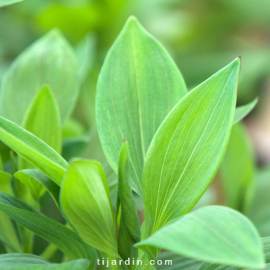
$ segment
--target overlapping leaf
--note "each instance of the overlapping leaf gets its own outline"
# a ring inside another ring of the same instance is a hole
[[[90,259],[90,261],[95,261],[95,251],[85,243],[81,239],[78,235],[63,225],[42,215],[35,212],[29,207],[25,204],[14,198],[6,194],[0,193],[0,210],[6,214],[12,219],[23,226],[35,233],[46,240],[54,244],[70,259],[76,259],[83,258]]]
[[[65,121],[71,112],[76,100],[78,92],[77,60],[72,49],[60,32],[57,30],[52,30],[33,44],[23,52],[19,56],[14,62],[4,76],[1,83],[0,108],[0,114],[10,120],[18,124],[21,124],[25,113],[34,96],[45,83],[50,83],[60,110],[62,124]]]
[[[256,105],[258,101],[258,99],[256,99],[251,102],[247,104],[236,108],[235,112],[234,119],[233,123],[235,124],[242,120],[243,118],[251,112]]]
[[[10,254],[4,254],[0,255],[0,264],[3,269],[8,270],[64,270],[87,270],[89,265],[89,261],[84,259],[81,259],[63,263],[61,264],[52,264],[42,258],[35,255],[30,254],[18,253],[12,253]]]
[[[254,157],[252,149],[245,130],[241,122],[233,126],[228,146],[221,167],[221,178],[224,190],[227,205],[237,210],[247,213],[250,207],[252,201],[254,189],[254,161]]]
[[[38,138],[24,129],[12,122],[0,116],[0,140],[2,141],[22,157],[34,165],[50,177],[53,181],[59,185],[61,184],[65,171],[68,167],[68,163],[54,150]]]
[[[78,160],[71,163],[69,167],[62,186],[61,193],[61,206],[65,215],[75,229],[85,242],[102,252],[117,257],[118,255],[115,232],[112,209],[109,196],[109,192],[104,173],[100,164],[94,161],[88,161]]]
[[[137,247],[145,249],[148,245],[168,250],[181,255],[198,260],[214,263],[229,265],[239,267],[261,269],[265,266],[265,262],[262,242],[257,231],[250,221],[244,216],[238,212],[229,208],[220,206],[207,206],[187,214],[173,223],[165,226],[147,239],[136,245]]]
[[[151,36],[146,32],[134,17],[130,17],[108,54],[105,61],[100,74],[97,87],[96,108],[98,130],[104,152],[108,160],[116,173],[117,171],[119,156],[122,140],[126,138],[129,143],[129,149],[131,178],[134,190],[142,196],[142,191],[141,182],[144,159],[151,141],[156,131],[163,120],[173,107],[187,92],[185,84],[179,71],[171,58],[161,45]]]
[[[215,74],[206,81],[187,94],[173,109],[163,122],[155,135],[147,153],[143,175],[143,188],[145,205],[151,218],[153,226],[152,232],[157,230],[171,220],[176,218],[192,209],[204,192],[212,180],[219,166],[227,145],[233,120],[236,100],[236,93],[240,64],[240,60],[236,59],[230,64]]]
[[[24,1],[25,0],[0,0],[0,7],[1,7],[17,3]]]

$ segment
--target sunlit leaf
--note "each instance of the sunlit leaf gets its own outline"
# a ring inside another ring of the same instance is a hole
[[[61,195],[61,206],[64,213],[67,218],[72,225],[85,242],[96,249],[109,255],[118,256],[115,232],[112,209],[109,196],[109,192],[104,173],[100,164],[94,161],[88,161],[78,160],[72,162],[69,167],[62,186]]]
[[[207,206],[192,212],[165,226],[147,239],[135,246],[143,249],[149,245],[168,250],[175,253],[194,259],[213,263],[229,265],[239,267],[261,269],[265,267],[265,262],[262,242],[257,231],[251,222],[244,216],[235,210],[221,206]]]
[[[155,133],[163,120],[174,106],[187,92],[185,84],[181,75],[177,67],[169,55],[161,45],[151,36],[147,33],[134,17],[130,17],[107,55],[98,80],[96,102],[97,124],[99,134],[103,149],[108,160],[116,173],[117,171],[119,156],[122,140],[125,139],[129,142],[129,149],[131,178],[134,190],[142,196],[142,173],[145,156],[151,141]]]
[[[77,64],[77,60],[73,50],[62,35],[58,30],[52,30],[33,44],[23,52],[19,56],[13,63],[2,79],[1,84],[0,107],[0,115],[18,124],[21,124],[27,109],[34,96],[45,83],[49,83],[54,93],[59,107],[62,124],[67,118],[71,112],[75,103],[78,93]]]
[[[168,222],[191,210],[200,198],[212,180],[219,166],[225,151],[229,137],[233,119],[236,100],[236,93],[240,64],[240,60],[237,59],[215,74],[206,81],[191,91],[177,104],[164,121],[155,135],[147,153],[143,175],[143,188],[145,205],[153,223],[152,232],[156,231]]]
[[[14,123],[0,116],[0,140],[2,141],[22,157],[34,165],[46,174],[56,183],[60,185],[64,176],[66,170],[69,164],[54,150],[38,138]]]

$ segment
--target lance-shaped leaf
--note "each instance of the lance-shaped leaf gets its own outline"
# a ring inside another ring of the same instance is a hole
[[[112,209],[109,196],[109,192],[104,173],[100,164],[94,161],[77,160],[71,163],[69,167],[62,186],[60,200],[62,209],[67,219],[86,243],[104,253],[115,256],[118,256],[115,232]]]
[[[56,184],[60,185],[64,176],[66,170],[68,166],[68,164],[58,153],[45,143],[41,140],[29,132],[12,122],[0,116],[0,140],[2,141],[18,154],[25,159],[34,165],[50,177]]]
[[[136,208],[131,186],[129,175],[128,145],[126,141],[123,141],[122,147],[121,149],[119,162],[118,183],[118,194],[117,207],[116,209],[118,213],[118,206],[121,210],[120,217],[120,222],[118,240],[118,247],[119,253],[122,259],[126,260],[129,258],[136,257],[137,255],[133,247],[135,243],[140,241],[140,224]]]
[[[215,74],[206,81],[187,94],[173,109],[163,122],[155,135],[147,153],[144,169],[143,178],[143,188],[145,205],[151,218],[153,226],[152,232],[157,230],[171,220],[176,218],[192,209],[204,192],[212,180],[219,166],[227,145],[233,120],[236,98],[236,93],[240,64],[240,59],[236,59],[230,64]]]
[[[8,251],[17,252],[19,252],[21,249],[19,241],[16,235],[16,231],[11,221],[4,213],[0,213],[0,241],[2,241]],[[13,192],[11,184],[11,175],[2,171],[0,171],[0,191],[12,196],[14,195]]]
[[[59,201],[60,187],[41,171],[38,169],[25,169],[27,170],[22,170],[15,173],[14,176],[15,177],[23,183],[26,184],[31,180],[32,182],[35,181],[39,183],[49,192],[56,204],[58,208],[60,208]]]
[[[0,210],[6,214],[12,219],[16,222],[20,224],[38,235],[48,241],[54,244],[70,259],[76,259],[83,258],[90,259],[91,261],[95,260],[95,252],[92,248],[82,241],[80,237],[74,232],[63,225],[42,215],[32,211],[27,206],[21,202],[10,196],[0,193]]]
[[[1,7],[13,4],[24,1],[25,0],[0,0],[0,7]]]
[[[257,231],[251,222],[245,216],[234,210],[223,206],[207,206],[187,214],[171,224],[165,226],[147,239],[135,246],[145,249],[148,245],[168,250],[181,255],[198,260],[214,263],[229,265],[239,267],[260,269],[265,266],[265,262],[262,242]]]
[[[235,112],[234,119],[233,123],[235,124],[242,120],[243,118],[251,112],[256,105],[258,101],[257,97],[256,99],[251,102],[247,104],[236,108]]]
[[[37,94],[33,101],[31,103],[25,115],[22,126],[24,129],[30,132],[43,141],[57,152],[60,153],[61,151],[61,128],[60,117],[56,101],[52,92],[49,86],[45,85]],[[45,190],[39,182],[28,178],[28,180],[23,183],[29,188],[34,199],[38,200],[39,197]],[[18,161],[19,165],[19,170],[26,169],[30,169],[35,167],[19,155]]]
[[[247,137],[246,131],[241,123],[239,123],[233,126],[228,146],[221,167],[221,178],[224,189],[226,204],[230,207],[245,213],[249,210],[252,201],[254,189],[254,157],[250,142]]]
[[[108,160],[116,173],[117,171],[119,156],[122,140],[126,138],[129,143],[129,149],[131,178],[134,190],[142,196],[141,180],[145,155],[152,139],[156,131],[166,116],[177,102],[187,93],[186,87],[182,77],[177,67],[169,55],[165,50],[153,37],[148,34],[134,17],[130,17],[109,52],[106,58],[99,77],[97,88],[96,107],[98,131],[104,152]]]
[[[20,253],[12,253],[10,254],[1,254],[0,257],[0,264],[3,269],[8,270],[28,270],[26,269],[35,270],[71,270],[69,269],[76,270],[84,270],[88,269],[89,264],[89,260],[83,259],[67,262],[60,264],[52,264],[46,260],[38,256],[30,254]]]
[[[45,83],[49,83],[53,90],[59,107],[62,123],[65,121],[71,112],[76,100],[78,93],[77,61],[73,50],[62,35],[58,30],[52,30],[33,44],[23,52],[19,56],[14,62],[4,76],[1,83],[0,110],[1,115],[18,124],[21,124],[25,113],[30,103],[35,95]]]

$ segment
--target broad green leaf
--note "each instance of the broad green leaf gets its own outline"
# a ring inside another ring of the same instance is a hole
[[[236,100],[236,93],[240,64],[240,60],[238,58],[188,93],[173,109],[163,122],[155,135],[147,153],[143,175],[143,189],[145,205],[151,218],[153,226],[152,232],[156,231],[169,221],[178,217],[186,213],[191,210],[200,198],[212,180],[219,166],[225,151],[229,137],[233,119]]]
[[[0,255],[0,264],[2,269],[9,270],[65,270],[87,270],[89,265],[89,261],[85,259],[76,260],[59,264],[52,264],[50,263],[46,260],[38,256],[30,254],[20,253],[12,253],[10,254],[4,254]]]
[[[50,177],[56,184],[60,185],[64,176],[66,170],[69,164],[54,150],[38,138],[29,132],[12,122],[0,116],[0,140],[2,141],[13,150],[22,157],[34,165]]]
[[[115,212],[118,212],[118,207],[121,207],[119,232],[118,237],[118,246],[119,254],[123,260],[127,260],[128,258],[137,257],[136,250],[134,251],[133,245],[140,241],[140,224],[136,208],[129,177],[129,169],[128,148],[128,144],[124,140],[121,149],[119,162],[118,181],[118,205]]]
[[[49,83],[54,93],[59,107],[62,124],[67,118],[71,112],[75,103],[78,93],[77,61],[73,50],[59,31],[54,29],[33,44],[23,52],[19,56],[13,63],[2,79],[1,84],[0,107],[0,115],[18,124],[21,124],[25,113],[34,96],[45,83]]]
[[[70,259],[76,259],[83,258],[90,259],[90,261],[95,260],[95,252],[92,248],[82,241],[80,237],[74,232],[63,225],[40,214],[30,211],[22,204],[19,205],[17,200],[12,197],[7,197],[7,195],[3,198],[3,194],[0,193],[0,210],[6,214],[12,219],[16,222],[20,224],[38,235],[48,241],[54,244]]]
[[[100,164],[94,161],[88,161],[79,160],[71,162],[69,167],[62,186],[60,199],[62,210],[69,221],[86,243],[98,250],[109,255],[118,256],[115,232],[112,209],[109,196],[109,192],[104,173]]]
[[[44,85],[41,89],[36,95],[34,99],[31,103],[24,117],[22,127],[40,139],[52,148],[58,153],[62,152],[61,151],[61,128],[60,117],[56,101],[55,100],[54,95],[48,85]],[[43,194],[40,194],[45,191],[40,183],[30,178],[24,183],[29,189],[34,199],[38,200],[39,196]],[[19,170],[26,169],[31,169],[35,167],[30,163],[24,159],[20,155],[18,159],[18,164]]]
[[[1,7],[17,3],[24,1],[25,0],[0,0],[0,7]]]
[[[170,252],[168,252],[164,251],[166,252],[161,252],[158,257],[157,260],[156,266],[157,270],[197,270],[202,263],[202,262],[187,258]],[[162,263],[161,265],[157,265],[159,259]]]
[[[8,251],[15,252],[19,252],[21,249],[19,241],[16,235],[16,231],[11,221],[4,213],[0,213],[0,241],[2,241]],[[11,184],[11,175],[2,171],[0,171],[0,191],[12,196],[14,195],[13,192]]]
[[[155,133],[166,116],[174,106],[187,92],[183,78],[174,62],[166,51],[152,36],[148,34],[134,17],[130,17],[107,55],[98,79],[96,103],[97,125],[102,146],[105,154],[114,171],[117,172],[119,156],[122,140],[125,139],[129,142],[129,149],[131,178],[134,190],[142,196],[142,173],[145,156],[151,141]]]
[[[25,169],[27,170],[22,170],[15,173],[14,176],[15,177],[23,183],[27,184],[26,183],[31,179],[32,182],[35,181],[39,182],[50,194],[55,202],[58,208],[60,208],[59,201],[60,187],[55,183],[47,176],[41,171],[38,169]]]
[[[96,39],[94,35],[90,33],[88,33],[85,37],[75,48],[75,52],[78,62],[79,66],[78,69],[78,73],[79,79],[81,84],[84,83],[87,78],[92,67],[94,62],[95,52],[96,43]]]
[[[69,138],[65,138],[63,141],[63,146],[62,155],[67,161],[74,157],[78,157],[83,151],[87,146],[87,145],[89,142],[89,138],[85,136],[81,136],[79,137]]]
[[[145,240],[135,246],[145,249],[148,245],[164,249],[186,257],[208,262],[246,268],[252,268],[259,269],[264,268],[265,264],[262,242],[257,231],[251,222],[245,216],[234,210],[223,206],[207,206],[194,211],[180,218],[176,221],[170,224],[165,226]]]
[[[242,120],[243,118],[251,112],[256,105],[258,101],[257,97],[256,99],[251,102],[247,104],[236,108],[234,118],[233,124],[235,124]]]
[[[239,268],[228,266],[214,264],[208,263],[203,263],[199,269],[200,270],[238,270]],[[264,255],[266,263],[267,263],[265,269],[270,269],[270,238],[268,237],[264,237],[266,238],[262,238],[263,247],[264,251]]]
[[[221,178],[226,201],[226,205],[242,212],[247,213],[251,205],[253,197],[254,189],[254,155],[248,138],[244,126],[240,123],[233,126],[228,146],[221,167]]]

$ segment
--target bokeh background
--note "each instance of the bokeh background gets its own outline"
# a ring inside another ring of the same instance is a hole
[[[240,55],[242,59],[242,63],[237,105],[242,105],[252,101],[255,97],[259,97],[259,101],[256,107],[249,116],[244,119],[244,124],[253,149],[256,166],[256,193],[253,208],[254,214],[250,216],[258,227],[262,236],[270,235],[270,175],[268,167],[270,160],[270,0],[264,0],[257,1],[251,0],[112,0],[27,0],[26,1],[0,9],[0,80],[7,69],[16,57],[33,42],[53,28],[59,28],[77,52],[87,43],[88,53],[87,64],[88,70],[80,90],[80,96],[71,118],[66,125],[63,131],[63,137],[86,135],[89,139],[81,156],[96,159],[105,165],[106,161],[99,142],[95,125],[95,110],[94,105],[96,84],[99,72],[107,52],[129,16],[134,14],[145,28],[162,43],[172,56],[182,73],[190,90]],[[224,204],[224,197],[219,183],[215,181],[201,203],[213,203]],[[53,212],[49,206],[47,212],[53,217]]]

